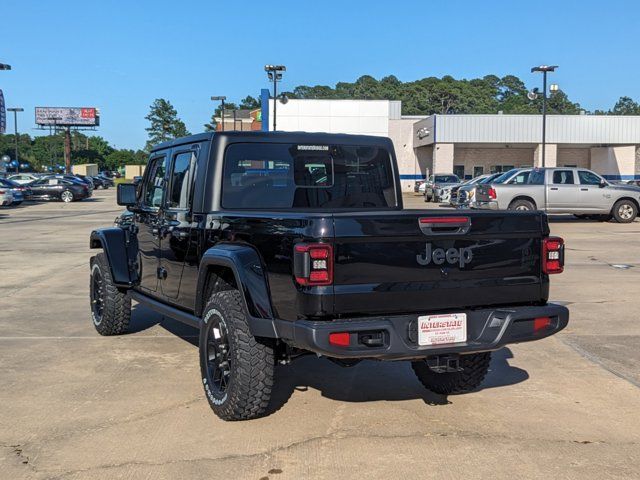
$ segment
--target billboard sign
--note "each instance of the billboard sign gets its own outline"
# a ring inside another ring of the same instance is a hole
[[[4,98],[2,90],[0,90],[0,134],[4,134],[6,131],[6,111]]]
[[[73,107],[35,107],[35,123],[40,126],[83,126],[90,127],[99,125],[99,111],[95,108],[81,107],[77,108]]]

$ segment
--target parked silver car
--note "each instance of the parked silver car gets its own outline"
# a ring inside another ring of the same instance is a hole
[[[507,182],[479,185],[477,191],[477,208],[500,210],[518,210],[523,211],[539,209],[551,213],[570,214],[603,220],[612,218],[621,223],[630,223],[637,217],[640,205],[640,188],[635,186],[612,184],[599,175],[589,170],[581,168],[558,167],[543,169],[539,168],[518,170]]]
[[[486,174],[478,176],[470,180],[468,180],[459,186],[452,187],[449,202],[451,206],[458,208],[464,208],[469,207],[471,203],[475,202],[475,194],[477,185],[484,183],[489,183],[501,175],[501,173],[496,173],[492,174]]]
[[[428,202],[432,200],[437,201],[445,201],[440,198],[450,193],[450,188],[447,192],[447,187],[452,187],[452,186],[461,184],[461,181],[457,175],[450,173],[452,174],[435,174],[430,176],[425,184],[425,202]]]

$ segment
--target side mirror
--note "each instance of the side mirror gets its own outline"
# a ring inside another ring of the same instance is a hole
[[[603,188],[607,186],[607,182],[605,180],[601,179],[599,184],[599,188]]]
[[[137,202],[137,188],[135,184],[129,183],[119,183],[117,189],[117,204],[123,206],[134,206]]]

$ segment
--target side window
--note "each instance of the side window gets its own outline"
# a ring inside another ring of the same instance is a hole
[[[553,174],[553,184],[574,184],[574,178],[573,171],[569,170],[556,170]]]
[[[578,175],[580,182],[580,184],[585,185],[600,185],[601,178],[593,172],[584,170],[579,170]]]
[[[158,208],[161,206],[165,185],[166,155],[152,160],[149,177],[144,188],[143,197],[143,205],[147,207]]]
[[[173,166],[171,176],[170,190],[168,195],[167,204],[167,208],[177,208],[186,209],[190,208],[191,191],[197,157],[195,151],[189,151],[176,154],[173,161]]]
[[[530,176],[529,174],[528,184],[533,185],[544,185],[544,170],[543,170],[536,169],[531,171]]]

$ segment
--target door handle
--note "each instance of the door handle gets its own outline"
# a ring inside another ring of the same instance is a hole
[[[588,188],[582,188],[579,190],[584,191],[588,191]]]
[[[558,187],[551,187],[550,190],[558,190]]]

